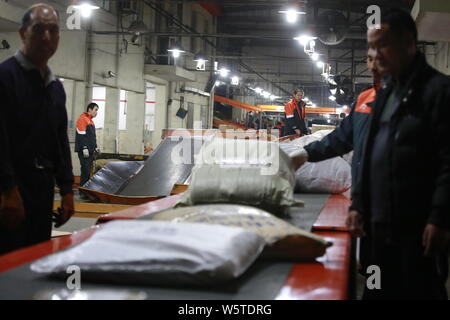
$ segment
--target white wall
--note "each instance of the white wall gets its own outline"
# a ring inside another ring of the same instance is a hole
[[[97,129],[97,143],[103,152],[114,152],[142,154],[144,143],[154,148],[160,143],[162,131],[166,126],[167,120],[172,128],[186,128],[186,120],[179,119],[175,114],[178,109],[180,93],[175,91],[180,88],[180,83],[171,83],[172,90],[169,90],[169,82],[163,79],[144,75],[144,46],[135,46],[130,43],[131,35],[101,34],[93,34],[92,39],[88,36],[86,20],[82,21],[82,30],[68,31],[65,24],[67,17],[66,8],[72,2],[68,0],[56,0],[52,2],[60,12],[61,37],[58,51],[48,64],[55,75],[65,79],[64,84],[67,97],[66,105],[69,121],[69,134],[72,151],[74,148],[74,129],[76,120],[86,107],[86,101],[90,88],[87,82],[89,71],[89,56],[92,52],[93,84],[107,87],[104,128]],[[12,31],[19,23],[24,10],[31,4],[27,0],[12,0],[7,3],[0,0],[0,18],[8,19],[14,24],[12,28],[0,30],[0,39],[8,41],[12,47],[8,50],[0,50],[0,62],[11,56],[22,46],[18,32]],[[185,3],[183,22],[189,25],[192,15],[191,10],[196,12],[198,32],[214,32],[212,17],[196,3]],[[146,81],[150,81],[155,87],[155,130],[144,137],[145,87]],[[96,31],[120,31],[116,14],[101,9],[95,11],[92,28]],[[118,121],[119,89],[128,91],[127,131],[119,132],[117,128]],[[210,106],[209,98],[184,92],[185,109],[190,101],[194,104],[194,121],[200,121],[201,105]],[[150,30],[154,30],[155,13],[151,8],[144,6],[144,21]],[[204,89],[209,74],[198,73],[196,82],[185,83],[186,86]],[[192,57],[195,52],[191,52],[191,56],[186,56],[181,66],[188,68],[194,67]],[[72,152],[75,176],[80,174],[78,156]],[[153,52],[156,50],[156,36],[148,41]],[[203,47],[200,37],[191,51],[196,51]],[[174,100],[168,119],[167,99]],[[123,18],[123,26],[128,26],[133,16]],[[104,75],[109,71],[113,71],[117,76],[111,78]],[[126,51],[123,43],[123,37],[129,41]],[[204,29],[206,20],[208,20],[209,30]],[[186,42],[190,45],[190,38],[185,38]]]
[[[450,42],[438,42],[435,46],[434,48],[435,52],[434,67],[441,72],[450,75]]]

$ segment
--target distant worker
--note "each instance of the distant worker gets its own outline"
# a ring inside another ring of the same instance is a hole
[[[301,136],[307,134],[308,130],[305,122],[306,116],[306,103],[302,100],[304,96],[304,92],[303,89],[296,89],[293,93],[293,99],[285,105],[285,112],[287,121],[286,126],[287,131],[285,135],[291,135],[296,134]]]
[[[95,125],[93,121],[97,114],[99,108],[96,103],[90,103],[87,107],[86,112],[82,113],[77,120],[76,125],[76,129],[75,150],[78,154],[81,167],[80,187],[82,186],[89,180],[94,158],[94,153],[98,153],[99,150],[97,149]]]

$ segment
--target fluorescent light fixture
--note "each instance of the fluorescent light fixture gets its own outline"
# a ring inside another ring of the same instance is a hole
[[[312,106],[314,108],[316,108],[317,107],[315,103],[313,103]]]
[[[304,97],[303,100],[305,101],[309,101],[309,98],[308,97]]]
[[[100,8],[97,6],[92,5],[88,3],[83,3],[79,5],[75,5],[74,8],[79,9],[83,18],[89,18],[91,15],[93,10],[96,10]]]
[[[334,101],[336,100],[336,97],[332,95],[330,95],[329,98],[329,100]]]
[[[181,53],[184,53],[185,51],[178,49],[171,49],[167,51],[171,52],[173,57],[176,58],[180,57]]]
[[[230,71],[230,70],[227,69],[223,67],[220,70],[219,68],[219,72],[220,76],[226,78],[228,75]]]
[[[265,98],[269,98],[271,94],[269,92],[265,91],[264,91],[260,94]]]
[[[318,68],[323,68],[324,64],[322,61],[318,61],[316,65],[317,65]]]
[[[294,9],[289,9],[287,10],[283,10],[278,12],[286,15],[286,18],[287,22],[291,23],[295,23],[298,19],[298,15],[305,14],[306,14],[306,12],[298,11]]]
[[[317,37],[314,37],[306,35],[301,35],[299,36],[294,38],[294,40],[297,40],[301,45],[305,46],[312,40],[317,39]]]
[[[199,53],[195,54],[193,61],[202,61],[203,63],[209,60],[207,59],[206,55],[202,52],[197,52]]]
[[[288,23],[293,23],[297,22],[298,19],[298,15],[302,14],[306,14],[306,12],[297,11],[293,9],[288,9],[290,10],[283,11],[279,11],[279,13],[282,13],[286,15],[286,19]]]
[[[261,88],[257,87],[257,89],[256,87],[254,91],[257,92],[255,93],[261,94],[262,90]]]
[[[231,84],[234,85],[239,85],[239,77],[237,76],[233,76],[231,79]]]
[[[313,53],[311,56],[311,58],[313,61],[317,61],[319,59],[319,55],[317,53]]]

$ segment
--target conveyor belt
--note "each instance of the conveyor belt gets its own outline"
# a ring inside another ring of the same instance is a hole
[[[83,290],[95,289],[97,290],[102,289],[110,291],[120,291],[125,289],[129,290],[144,291],[149,299],[218,299],[230,300],[235,299],[275,299],[286,279],[288,274],[292,267],[292,263],[279,263],[257,262],[238,280],[231,282],[217,288],[200,289],[174,288],[167,288],[136,286],[126,286],[96,283],[84,281],[81,272],[81,285]],[[37,294],[46,290],[66,289],[66,281],[43,277],[30,271],[30,263],[7,272],[0,274],[0,300],[7,299],[31,299]]]
[[[194,165],[194,157],[199,151],[206,140],[211,138],[211,136],[171,136],[164,139],[161,143],[151,154],[145,162],[137,161],[129,161],[111,162],[99,171],[83,186],[83,190],[97,198],[102,199],[99,195],[101,193],[126,197],[150,197],[169,196],[175,184],[183,184],[188,178]],[[177,159],[172,159],[174,155],[180,157]]]
[[[96,283],[84,281],[81,273],[82,289],[105,289],[110,291],[127,289],[142,291],[147,294],[148,299],[218,299],[229,300],[242,299],[268,300],[276,298],[284,284],[294,264],[289,262],[258,261],[240,278],[217,288],[200,289],[188,288],[171,288],[128,286]],[[66,288],[66,281],[47,278],[32,272],[29,268],[30,264],[27,264],[0,274],[0,288],[9,288],[0,290],[0,299],[30,299],[40,291]],[[304,229],[310,230],[312,225],[316,220],[329,195],[323,194],[303,194],[295,197],[305,201],[305,208],[292,208],[291,217],[287,220]]]
[[[205,137],[188,137],[167,137],[149,157],[145,162],[144,166],[141,170],[125,187],[119,194],[126,196],[166,196],[170,194],[174,184],[183,184],[189,176],[194,165],[194,157],[199,151],[204,141]],[[189,151],[185,154],[179,153],[182,157],[184,163],[177,163],[172,160],[172,154],[179,147]]]
[[[114,162],[110,162],[96,173],[92,178],[83,185],[83,187],[100,192],[112,194],[116,194],[120,192],[132,176],[138,173],[144,165],[144,161],[118,161]]]

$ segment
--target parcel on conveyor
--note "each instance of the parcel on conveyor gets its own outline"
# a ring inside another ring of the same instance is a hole
[[[192,178],[188,189],[180,201],[179,205],[190,205],[213,203],[231,203],[255,206],[278,215],[282,215],[288,207],[296,204],[293,193],[295,178],[291,165],[291,160],[287,154],[279,148],[278,144],[273,142],[260,140],[229,139],[215,138],[209,143],[203,146],[196,158],[196,162],[192,172]]]

